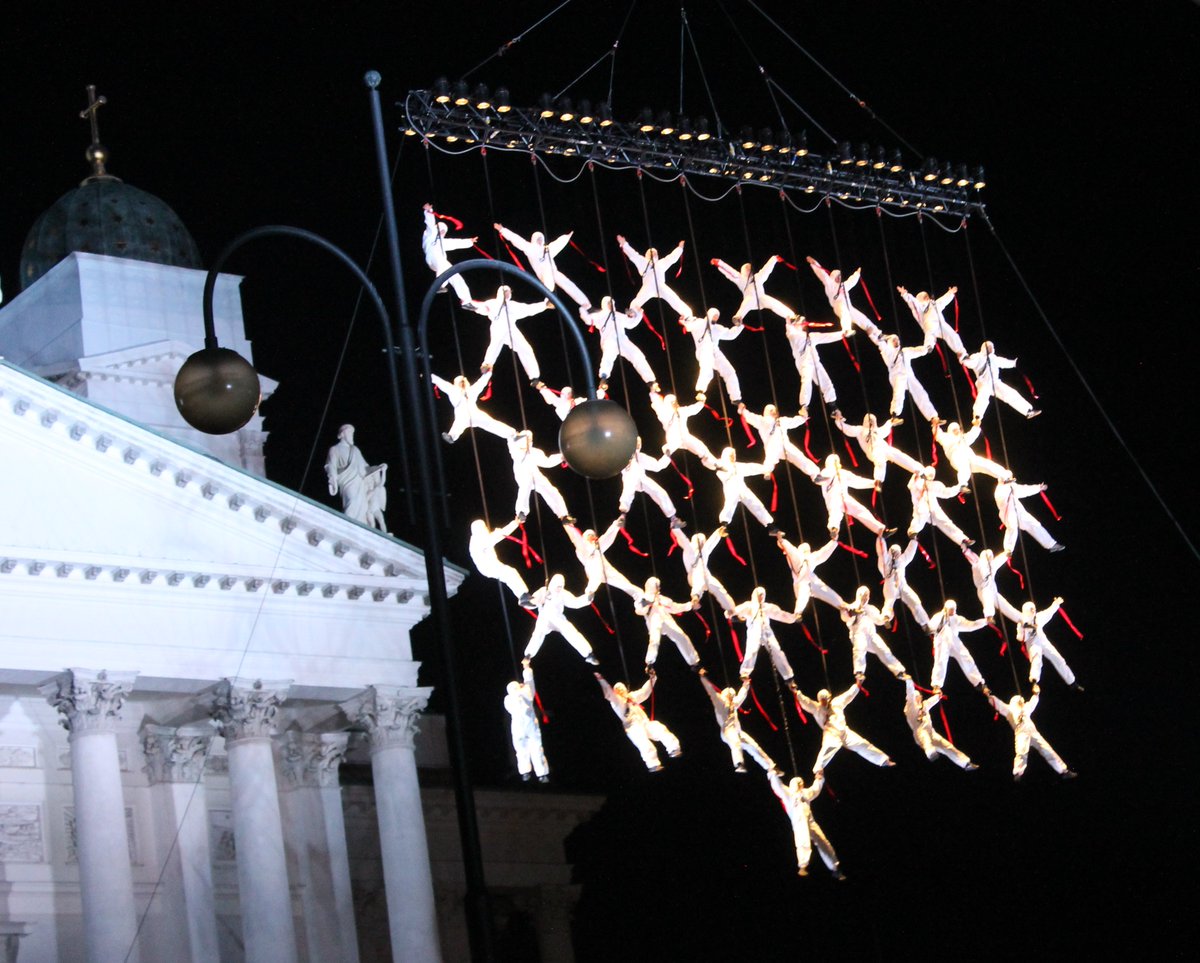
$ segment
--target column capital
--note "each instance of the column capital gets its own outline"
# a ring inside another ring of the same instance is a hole
[[[346,751],[349,736],[349,732],[323,733],[308,733],[289,729],[281,736],[281,754],[284,779],[283,789],[312,788],[335,788],[339,786],[338,771]]]
[[[74,735],[94,731],[113,731],[121,717],[120,710],[126,698],[132,689],[138,673],[71,668],[38,687],[49,703],[61,713],[60,724]]]
[[[420,715],[427,705],[432,688],[377,685],[368,687],[362,694],[341,704],[341,708],[354,724],[361,727],[369,734],[371,752],[385,748],[400,747],[412,749],[418,732]]]
[[[287,699],[291,681],[271,681],[228,678],[218,683],[212,708],[212,715],[222,736],[229,742],[254,738],[267,738],[275,733],[274,722],[280,704]]]
[[[212,734],[203,730],[166,727],[147,723],[143,725],[140,732],[146,764],[144,769],[151,785],[162,783],[195,783],[201,779]]]

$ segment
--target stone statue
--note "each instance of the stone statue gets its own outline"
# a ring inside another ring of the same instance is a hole
[[[386,531],[382,512],[387,503],[385,485],[387,464],[369,466],[354,441],[354,425],[346,424],[338,430],[338,443],[330,448],[325,465],[331,495],[341,495],[343,513],[351,519]]]

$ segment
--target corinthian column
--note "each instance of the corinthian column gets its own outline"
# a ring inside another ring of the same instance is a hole
[[[360,696],[342,705],[343,712],[369,734],[375,800],[378,818],[393,960],[397,963],[414,960],[440,961],[440,955],[432,878],[413,746],[420,713],[426,707],[431,689],[373,685]]]
[[[279,704],[286,699],[290,683],[226,679],[218,687],[212,714],[226,743],[245,958],[260,963],[295,963],[296,945],[271,738]]]
[[[69,730],[78,862],[81,888],[86,960],[98,963],[119,960],[137,961],[137,924],[115,724],[119,721],[122,704],[132,688],[137,673],[97,671],[77,668],[66,671],[40,689],[61,715],[60,723]]]

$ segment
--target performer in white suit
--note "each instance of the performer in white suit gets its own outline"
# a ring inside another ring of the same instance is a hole
[[[576,596],[565,589],[565,580],[561,574],[553,574],[546,585],[539,588],[533,593],[526,607],[537,609],[537,619],[534,630],[524,652],[524,659],[531,660],[537,655],[547,635],[557,631],[590,665],[599,665],[590,644],[580,631],[568,621],[564,610],[582,608],[590,605],[592,600],[589,596]]]
[[[933,423],[935,440],[941,445],[951,465],[956,471],[958,483],[962,489],[970,485],[972,473],[986,474],[1000,481],[1009,473],[1008,469],[996,462],[975,453],[971,447],[982,432],[977,422],[965,434],[958,423],[950,422],[944,431],[940,427],[940,419],[934,419]]]
[[[984,680],[973,658],[960,637],[960,633],[975,631],[988,625],[985,618],[969,620],[957,615],[956,600],[947,599],[942,609],[933,616],[930,622],[933,633],[933,665],[931,673],[931,687],[938,692],[944,685],[949,659],[954,658],[970,684],[974,687],[983,686]]]
[[[733,316],[733,320],[740,323],[750,311],[762,310],[771,311],[786,321],[795,316],[795,312],[780,300],[765,293],[764,286],[776,264],[783,260],[782,256],[774,255],[756,272],[752,272],[752,266],[748,263],[743,264],[739,271],[720,259],[712,259],[710,263],[727,279],[735,284],[742,295],[741,304]]]
[[[856,681],[860,682],[865,678],[867,654],[874,654],[896,678],[905,679],[909,676],[903,664],[897,659],[876,628],[891,621],[890,616],[884,616],[877,607],[870,603],[870,588],[861,585],[857,590],[854,602],[842,606],[841,617],[846,625],[852,648],[852,663]]]
[[[510,734],[517,762],[518,772],[523,780],[528,781],[532,773],[541,783],[549,782],[549,768],[543,747],[539,722],[535,706],[536,692],[534,678],[529,660],[523,660],[522,682],[514,681],[508,683],[503,705],[510,715]]]
[[[748,679],[753,672],[761,647],[766,648],[779,675],[790,688],[796,689],[791,666],[781,648],[771,626],[771,621],[794,623],[799,616],[765,600],[766,590],[760,586],[753,590],[750,600],[739,604],[733,608],[733,615],[747,624],[743,659],[739,671],[741,678]]]
[[[967,354],[958,332],[946,321],[944,310],[954,299],[958,290],[956,286],[951,286],[943,295],[936,299],[931,298],[928,292],[922,291],[913,296],[901,285],[897,289],[923,331],[925,347],[932,349],[939,337],[945,342],[960,363],[965,361]]]
[[[908,545],[902,550],[898,544],[889,546],[882,535],[876,538],[877,567],[882,578],[884,603],[881,610],[885,623],[892,621],[896,600],[903,601],[922,630],[929,632],[929,617],[917,593],[907,582],[906,570],[917,552],[918,544],[916,538],[910,538]]]
[[[622,724],[625,734],[638,750],[647,769],[653,773],[663,768],[654,743],[659,743],[671,757],[678,757],[681,753],[680,741],[661,721],[649,719],[641,705],[650,697],[656,678],[652,669],[646,683],[636,690],[629,690],[623,682],[617,682],[610,686],[600,673],[593,673],[606,699]]]
[[[1071,769],[1040,733],[1032,719],[1032,715],[1040,699],[1040,686],[1034,683],[1032,696],[1027,702],[1018,692],[1007,703],[995,696],[985,687],[983,691],[995,709],[1012,727],[1014,734],[1014,754],[1013,779],[1019,781],[1025,773],[1030,747],[1035,748],[1055,771],[1064,778],[1073,778],[1078,774]]]
[[[906,688],[905,717],[913,733],[914,739],[929,760],[934,760],[938,754],[944,755],[961,768],[970,772],[979,768],[969,757],[934,729],[930,715],[932,709],[941,699],[941,693],[935,692],[927,698],[922,698],[911,678],[905,681]]]
[[[630,310],[639,311],[646,302],[654,298],[662,298],[678,316],[692,316],[693,312],[690,306],[672,289],[667,281],[667,272],[682,256],[684,245],[682,240],[666,257],[660,258],[656,248],[650,247],[644,255],[637,253],[622,235],[618,235],[617,239],[622,251],[634,266],[640,278],[640,289],[629,305]]]
[[[729,748],[735,772],[745,773],[744,753],[750,755],[763,769],[769,771],[775,764],[757,742],[742,730],[738,713],[750,690],[750,679],[742,679],[739,690],[728,687],[720,690],[708,679],[706,671],[702,668],[699,672],[701,682],[711,701],[722,739]]]
[[[527,586],[517,569],[500,561],[496,551],[496,546],[514,531],[520,524],[519,520],[514,518],[510,523],[495,529],[489,529],[484,519],[477,519],[471,522],[468,550],[469,555],[481,575],[496,579],[506,586],[518,600],[527,600],[529,595]]]
[[[763,467],[769,475],[781,460],[786,460],[812,480],[819,472],[819,466],[801,449],[789,440],[787,433],[790,429],[802,426],[807,420],[807,415],[780,416],[778,409],[774,404],[766,404],[761,415],[749,410],[743,403],[738,405],[738,411],[748,424],[757,430],[763,444]]]
[[[840,545],[835,537],[819,550],[812,551],[808,543],[804,542],[797,546],[788,541],[780,531],[776,536],[776,540],[787,561],[792,578],[795,601],[794,614],[801,615],[807,606],[810,597],[814,597],[840,610],[846,604],[844,599],[824,582],[815,572],[816,567],[829,559]]]
[[[436,277],[452,267],[446,252],[471,248],[478,241],[478,237],[466,238],[451,238],[447,236],[448,224],[436,218],[431,204],[426,203],[423,207],[424,228],[421,241],[422,250],[426,262]],[[463,275],[454,275],[448,282],[464,307],[470,307],[472,300],[471,295]]]
[[[450,429],[442,435],[443,439],[452,444],[459,439],[468,428],[477,428],[507,440],[513,437],[515,429],[485,412],[479,407],[478,400],[489,382],[492,373],[488,369],[472,384],[464,375],[456,376],[451,383],[434,374],[431,380],[445,395],[452,407],[454,415]]]
[[[837,407],[837,397],[835,388],[817,353],[817,346],[841,340],[845,336],[841,330],[829,332],[811,331],[805,317],[794,317],[785,323],[785,333],[791,348],[795,365],[800,377],[799,405],[801,414],[807,414],[807,407],[811,400],[813,379],[817,381],[823,400],[827,405]]]
[[[984,341],[979,350],[966,358],[965,364],[975,375],[976,396],[973,405],[973,418],[981,420],[993,396],[1029,419],[1041,413],[1013,388],[1000,380],[1000,369],[1016,367],[1016,359],[1009,359],[996,355],[992,341]]]
[[[767,774],[772,789],[783,804],[792,826],[798,866],[798,875],[806,877],[814,842],[822,860],[839,881],[847,878],[840,870],[840,863],[832,846],[812,815],[810,805],[820,794],[824,785],[823,770],[815,772],[812,786],[806,788],[803,778],[797,776],[784,785],[779,769],[768,769]]]
[[[828,301],[840,323],[842,335],[849,335],[852,326],[857,326],[874,339],[880,337],[880,328],[862,312],[852,305],[849,298],[849,291],[855,287],[860,279],[861,270],[857,269],[844,279],[839,268],[827,272],[813,257],[809,256],[806,261],[822,284]]]
[[[645,660],[646,668],[652,668],[656,661],[662,635],[666,635],[674,643],[689,667],[697,670],[701,661],[690,639],[672,616],[693,610],[698,603],[677,603],[661,593],[661,581],[652,575],[647,581],[639,597],[634,600],[635,613],[645,618],[648,634],[648,645]]]
[[[591,302],[583,293],[557,266],[555,259],[571,240],[573,232],[569,232],[549,242],[541,231],[535,231],[528,240],[496,222],[493,227],[511,244],[526,255],[533,272],[546,288],[552,291],[560,290],[584,309],[590,308]]]
[[[797,696],[802,708],[811,714],[822,729],[822,742],[814,769],[814,773],[823,771],[841,748],[848,748],[877,766],[888,767],[895,765],[887,754],[847,726],[844,709],[859,695],[859,688],[856,683],[835,698],[828,689],[819,690],[816,701],[798,691]]]
[[[923,470],[924,466],[918,461],[889,442],[888,437],[895,420],[890,418],[883,425],[879,424],[875,415],[869,413],[865,415],[861,425],[849,425],[839,411],[834,414],[835,425],[846,436],[857,439],[862,450],[873,467],[873,478],[876,490],[880,490],[886,475],[887,464],[891,462],[911,473]]]
[[[1021,499],[1043,492],[1048,487],[1044,484],[1018,484],[1013,475],[1009,474],[996,484],[994,497],[1004,529],[1003,544],[1004,550],[1010,553],[1015,549],[1019,531],[1024,531],[1033,537],[1042,546],[1052,552],[1061,551],[1065,546],[1055,540],[1045,527],[1021,504]]]
[[[1032,601],[1024,602],[1021,612],[1021,617],[1017,626],[1017,639],[1024,647],[1030,661],[1029,682],[1040,683],[1043,659],[1049,662],[1066,684],[1082,691],[1082,687],[1077,684],[1075,675],[1057,649],[1050,641],[1044,631],[1046,625],[1058,611],[1064,599],[1057,596],[1049,607],[1039,612]]]
[[[681,326],[693,339],[698,370],[695,386],[697,397],[702,399],[712,380],[714,371],[722,378],[733,404],[739,404],[741,399],[740,385],[736,371],[719,346],[719,341],[735,339],[745,328],[739,320],[731,327],[719,324],[720,312],[715,308],[709,308],[703,317],[680,316],[679,321]]]
[[[628,334],[642,323],[643,315],[640,310],[617,313],[612,297],[603,296],[598,312],[580,308],[581,319],[599,332],[601,352],[598,370],[600,383],[606,386],[618,357],[624,357],[648,386],[656,385],[656,376],[640,348],[630,340]]]
[[[540,376],[540,369],[531,345],[516,325],[521,320],[553,308],[550,300],[534,303],[513,302],[511,287],[501,284],[495,297],[481,302],[473,302],[471,306],[476,313],[487,317],[490,323],[489,341],[481,367],[481,371],[489,371],[494,365],[503,347],[509,347],[516,355],[529,380],[536,381]]]

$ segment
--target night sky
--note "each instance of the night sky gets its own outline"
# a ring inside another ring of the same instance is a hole
[[[970,350],[987,334],[1033,383],[1045,414],[1030,423],[994,405],[984,422],[990,444],[1023,481],[1046,481],[1061,522],[1032,500],[1028,504],[1068,548],[1050,556],[1029,539],[1020,564],[1040,609],[1061,594],[1082,641],[1059,619],[1048,628],[1087,691],[1071,693],[1047,666],[1038,726],[1081,777],[1061,783],[1035,754],[1023,784],[1011,782],[1011,733],[951,667],[946,710],[955,741],[984,767],[974,774],[922,759],[901,716],[902,690],[874,661],[849,721],[899,762],[885,771],[843,752],[814,811],[851,879],[835,885],[815,858],[810,879],[796,880],[789,826],[759,771],[735,777],[702,693],[665,640],[655,710],[683,739],[685,758],[648,777],[578,657],[555,638],[537,659],[554,787],[608,792],[602,814],[571,837],[569,855],[584,886],[577,931],[583,959],[611,957],[614,939],[639,959],[806,953],[891,959],[922,955],[1047,957],[1064,953],[1177,955],[1194,929],[1193,695],[1198,523],[1189,385],[1198,344],[1191,291],[1196,278],[1195,128],[1198,7],[1192,3],[757,3],[821,63],[818,67],[742,0],[686,5],[705,77],[688,49],[683,72],[684,114],[713,116],[705,78],[726,128],[780,126],[758,64],[811,116],[783,104],[788,126],[822,149],[821,127],[841,139],[986,166],[988,213],[963,234],[840,208],[784,217],[770,190],[708,203],[628,174],[602,172],[564,186],[520,156],[444,157],[399,134],[404,92],[470,71],[556,6],[548,0],[485,8],[406,4],[207,6],[183,15],[152,5],[7,13],[0,45],[4,151],[0,152],[0,277],[7,300],[17,295],[20,247],[34,218],[87,174],[86,84],[108,97],[100,122],[113,173],[169,202],[192,232],[207,264],[240,231],[265,223],[295,224],[324,234],[366,264],[377,236],[379,201],[363,72],[381,71],[410,307],[431,279],[419,256],[420,204],[429,199],[495,251],[493,219],[528,235],[546,219],[551,235],[573,228],[587,256],[611,268],[602,276],[574,253],[559,262],[597,300],[610,282],[619,304],[633,295],[613,235],[666,249],[687,238],[681,294],[732,314],[735,293],[706,260],[761,261],[777,251],[802,270],[776,269],[769,290],[814,318],[830,313],[802,258],[862,269],[884,327],[914,344],[918,328],[890,288],[960,288],[961,325]],[[357,286],[334,262],[284,241],[236,254],[258,368],[283,385],[266,407],[270,477],[327,502],[320,465],[340,423],[354,422],[367,459],[399,466],[375,318],[356,308]],[[528,105],[569,85],[620,38],[613,78],[613,114],[631,120],[642,108],[679,109],[680,4],[658,0],[617,3],[576,0],[470,75]],[[521,649],[532,622],[476,575],[453,604],[463,658],[473,776],[479,786],[516,786],[501,699],[514,665],[504,620]],[[504,446],[484,435],[479,457],[498,466],[482,507],[469,438],[442,453],[451,472],[449,558],[466,565],[465,525],[486,510],[494,525],[512,517]],[[776,318],[762,315],[730,351],[752,408],[772,399],[771,369],[784,414],[795,411],[795,373]],[[805,692],[850,684],[848,646],[841,623],[816,602],[828,667],[797,626],[778,629]],[[721,573],[736,597],[748,598],[755,570],[774,601],[789,602],[778,554],[756,523],[731,527],[746,570],[720,550]],[[660,568],[669,594],[686,595],[661,516],[635,506],[628,524],[646,560],[616,544],[609,557],[635,581]],[[930,528],[921,537],[939,567],[908,569],[929,609],[953,594],[972,618],[978,605],[956,548]],[[864,387],[840,345],[822,349],[851,422],[886,403],[874,348],[855,337]],[[645,629],[626,611],[614,637],[585,609],[577,621],[597,646],[606,676],[639,681]],[[455,331],[470,375],[485,345],[481,320],[437,305],[432,365],[446,378],[458,373]],[[802,475],[779,471],[779,520],[791,539],[824,543],[822,503]],[[792,713],[779,733],[755,709],[743,723],[787,769],[808,773],[819,736]],[[552,451],[554,422],[504,354],[497,371],[494,407],[516,421],[519,394],[540,446]],[[1007,699],[1025,673],[987,629],[966,638],[996,692]],[[979,502],[949,503],[952,516],[984,543],[999,548],[990,481],[977,476]],[[682,620],[718,682],[737,674],[726,627],[712,640],[691,615]],[[877,580],[872,561],[843,552],[821,574],[844,595]],[[553,319],[525,322],[553,386],[568,380]],[[583,584],[552,516],[530,538],[577,591]],[[698,503],[683,510],[691,532],[716,527],[717,494],[694,462]],[[927,682],[928,644],[903,616],[891,646]],[[966,382],[926,357],[916,367],[942,408]],[[902,470],[890,467],[882,508],[902,532],[909,511]],[[594,485],[581,525],[607,525],[615,513],[616,483]],[[694,364],[672,318],[666,318],[681,397],[689,391]],[[613,390],[657,441],[633,372]],[[568,92],[598,103],[609,90],[608,59]],[[777,725],[785,713],[761,659],[754,690]],[[897,442],[928,461],[928,429],[910,417]],[[437,651],[417,633],[424,681],[441,678]],[[833,448],[816,402],[811,447],[819,457]],[[394,488],[390,516],[398,536],[417,540]],[[662,352],[644,330],[636,335],[662,377]],[[755,459],[735,418],[730,432],[741,457]],[[703,415],[710,445],[725,444],[720,423]],[[825,71],[869,105],[887,127],[873,121]],[[588,503],[584,487],[563,482],[573,506]],[[658,477],[678,500],[683,483],[669,470]],[[369,273],[390,285],[381,247]],[[849,539],[871,551],[861,525]],[[487,297],[496,281],[471,279]]]

